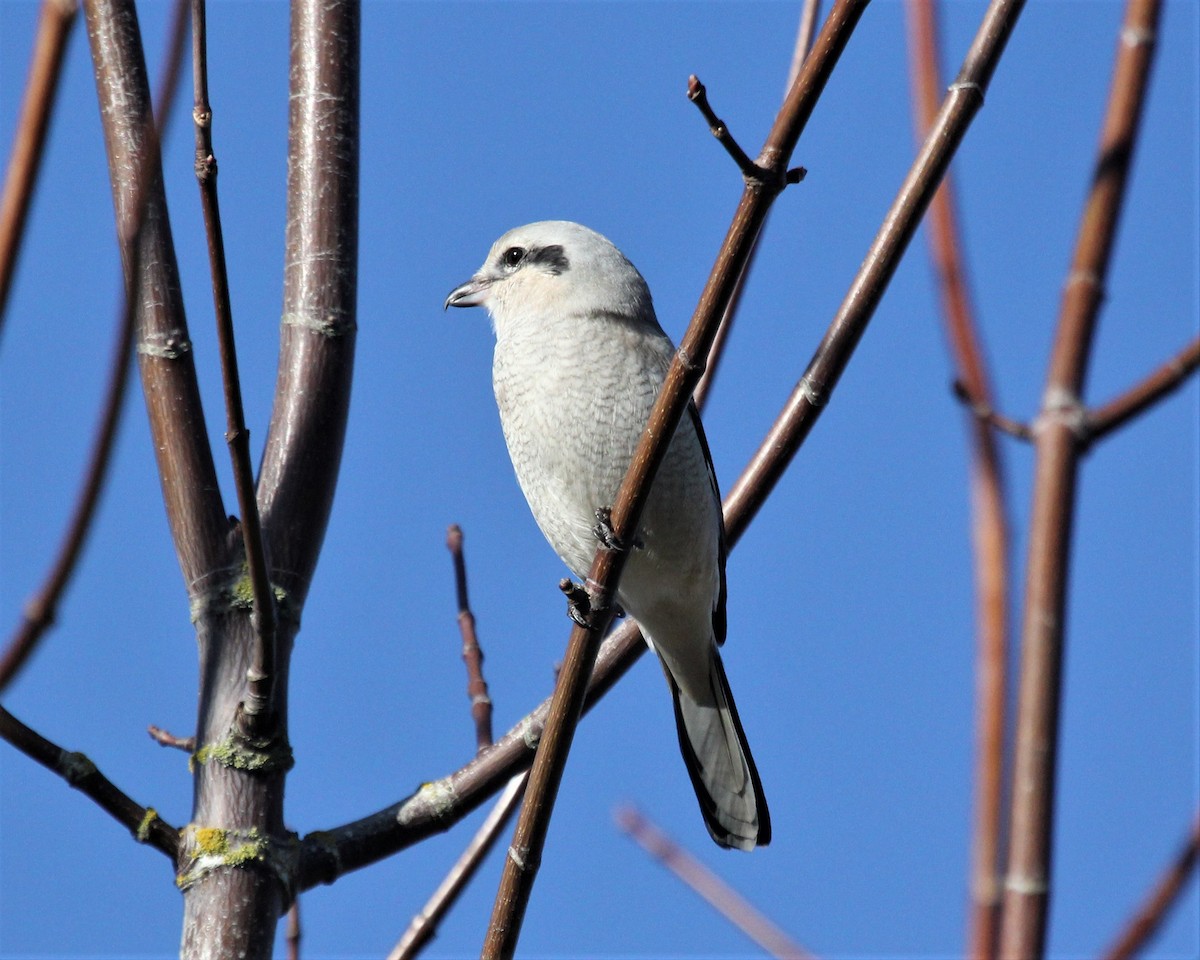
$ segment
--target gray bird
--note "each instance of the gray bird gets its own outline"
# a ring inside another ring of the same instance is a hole
[[[670,364],[675,348],[657,322],[648,287],[639,272],[609,240],[584,226],[568,221],[545,221],[510,230],[493,245],[480,271],[449,294],[444,306],[487,308],[496,337],[492,380],[508,449],[520,485],[543,535],[577,578],[585,578],[597,549],[596,510],[613,504]],[[617,601],[637,620],[648,644],[659,656],[672,693],[680,747],[709,832],[718,845],[747,850],[769,842],[771,831],[767,806],[718,652],[726,633],[725,543],[720,498],[708,448],[696,409],[690,403],[658,472],[619,586]]]

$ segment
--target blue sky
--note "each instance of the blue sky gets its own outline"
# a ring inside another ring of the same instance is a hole
[[[508,227],[544,218],[576,219],[608,235],[647,276],[664,328],[681,335],[738,199],[742,181],[683,94],[694,71],[745,147],[755,154],[778,104],[794,38],[796,7],[784,3],[421,4],[369,2],[363,13],[361,252],[356,380],[337,500],[293,660],[288,824],[304,834],[373,812],[463,764],[474,752],[444,535],[450,522],[464,527],[471,590],[500,732],[547,696],[568,630],[556,584],[563,571],[529,516],[508,462],[490,389],[490,332],[482,311],[442,312],[441,303]],[[580,728],[521,944],[525,956],[752,956],[755,948],[616,831],[612,808],[634,802],[808,948],[826,957],[957,955],[964,941],[973,731],[974,624],[965,441],[923,235],[918,235],[828,409],[775,494],[729,560],[728,671],[772,808],[775,842],[748,857],[721,852],[707,839],[686,778],[659,669],[645,659]],[[1094,450],[1084,463],[1073,544],[1050,952],[1091,956],[1110,941],[1182,837],[1197,808],[1198,402],[1195,377],[1184,390]],[[119,285],[111,202],[83,23],[73,36],[46,164],[0,348],[0,634],[8,630],[54,553],[88,448],[106,372]],[[978,310],[1001,408],[1020,419],[1036,413],[1062,284],[1103,112],[1121,5],[1100,1],[1030,3],[954,166]],[[195,721],[195,655],[184,590],[167,531],[142,401],[133,389],[97,524],[54,631],[4,704],[55,742],[85,752],[125,791],[178,825],[187,822],[192,792],[184,756],[148,740],[149,722],[186,735]],[[799,376],[852,278],[913,155],[901,4],[880,0],[866,13],[795,154],[809,178],[779,198],[705,422],[722,486],[730,487]],[[0,751],[0,956],[168,956],[177,950],[182,905],[167,863],[34,763],[4,746]],[[1197,334],[1197,4],[1169,2],[1086,396],[1101,403],[1138,380]],[[255,451],[264,437],[274,383],[283,250],[288,38],[284,3],[210,3],[211,102],[246,410]],[[305,957],[384,956],[472,832],[480,813],[450,833],[303,897]],[[165,155],[169,200],[211,438],[224,429],[186,97]],[[37,4],[0,0],[0,143],[10,144]],[[481,944],[500,862],[493,856],[429,950],[429,957],[472,955]],[[1031,495],[1032,450],[1005,440],[1017,602]],[[1154,955],[1189,958],[1200,952],[1200,894],[1194,876]],[[962,0],[945,8],[945,71],[956,71],[984,7]],[[152,76],[161,54],[168,5],[149,2],[141,12]],[[224,449],[216,451],[227,504],[235,504]]]

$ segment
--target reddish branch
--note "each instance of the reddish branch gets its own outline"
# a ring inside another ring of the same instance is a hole
[[[46,138],[61,76],[64,51],[77,15],[77,3],[72,0],[43,0],[28,78],[0,203],[0,330],[2,332],[7,303],[24,233],[27,216],[35,190]]]
[[[492,703],[482,671],[483,654],[478,642],[475,626],[475,619],[469,604],[463,545],[463,535],[459,525],[451,525],[447,533],[447,547],[451,554],[454,568],[457,608],[457,619],[462,640],[462,657],[467,671],[468,683],[467,691],[471,706],[471,713],[475,727],[477,753],[481,753],[492,745]]]
[[[94,517],[106,478],[129,379],[129,358],[135,330],[136,304],[126,281],[118,317],[116,342],[110,364],[108,381],[98,427],[79,493],[67,528],[57,554],[42,584],[24,606],[21,619],[0,656],[0,693],[9,684],[32,655],[42,637],[55,620],[59,602],[75,570]],[[146,170],[157,164],[159,139],[166,126],[180,75],[187,21],[180,15],[186,0],[177,3],[168,45],[156,114],[159,119],[157,134],[152,128],[146,135],[151,145],[145,157]],[[133,206],[138,212],[129,225],[122,245],[132,266],[127,271],[128,276],[135,275],[140,254],[141,204],[135,195]],[[60,5],[50,0],[44,10]]]
[[[691,855],[634,808],[627,807],[616,810],[615,818],[619,826],[648,853],[656,859],[772,957],[794,960],[813,960],[813,955],[797,944],[783,931],[702,863]]]
[[[1037,958],[1043,955],[1048,911],[1066,597],[1078,465],[1086,437],[1076,429],[1082,415],[1081,396],[1145,96],[1160,8],[1159,0],[1130,0],[1121,29],[1112,86],[1091,183],[1064,292],[1035,442],[1036,456],[1033,505],[1025,585],[1008,860],[999,951],[1003,957]]]
[[[1194,822],[1189,836],[1181,846],[1125,928],[1114,943],[1101,955],[1104,960],[1128,960],[1138,955],[1158,930],[1170,909],[1177,901],[1197,863],[1200,852],[1200,814]]]
[[[1009,635],[1008,616],[1009,595],[1008,576],[1009,540],[1003,466],[995,435],[986,420],[976,415],[968,421],[973,450],[971,477],[977,606],[976,727],[976,770],[969,886],[971,914],[966,956],[987,959],[995,955],[1001,904],[1000,877],[1003,849],[1002,818]],[[948,171],[931,203],[927,219],[932,258],[935,264],[948,339],[962,390],[976,405],[991,407],[990,379],[972,306],[951,177]],[[941,95],[940,46],[933,0],[909,0],[908,10],[910,65],[918,141],[925,139],[935,119]]]
[[[1188,376],[1200,367],[1200,338],[1197,338],[1144,380],[1123,394],[1103,405],[1090,410],[1086,418],[1089,442],[1094,443],[1143,413],[1156,403],[1182,386]]]
[[[724,349],[739,309],[748,278],[751,274],[766,224],[766,220],[756,236],[745,266],[740,274],[720,322],[710,350],[706,367],[693,393],[693,398],[698,410],[703,411],[724,354]],[[811,47],[814,37],[819,0],[804,0],[793,55],[784,89],[785,93],[790,90]]]

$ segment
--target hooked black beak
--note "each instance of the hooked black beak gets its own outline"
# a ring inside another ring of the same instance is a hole
[[[443,305],[444,309],[451,307],[468,307],[481,305],[484,301],[489,288],[492,282],[491,278],[485,277],[478,274],[450,292]]]

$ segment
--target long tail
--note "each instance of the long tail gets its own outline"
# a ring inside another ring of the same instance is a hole
[[[665,670],[672,690],[680,748],[709,832],[719,846],[747,850],[769,843],[771,836],[770,817],[760,780],[733,700],[720,656],[714,647],[710,668],[711,704],[699,704],[679,688],[669,670]]]

